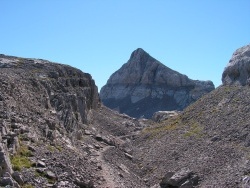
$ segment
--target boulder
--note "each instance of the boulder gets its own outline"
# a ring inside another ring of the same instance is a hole
[[[5,187],[10,186],[16,188],[20,188],[19,184],[15,181],[9,173],[5,173],[3,176],[3,177],[0,178],[0,185],[3,186],[7,186]]]
[[[192,188],[196,185],[198,184],[198,180],[199,180],[198,176],[193,173],[190,169],[189,169],[184,168],[179,171],[175,172],[170,172],[166,173],[166,174],[160,183],[161,188],[177,187],[184,188]]]
[[[229,62],[227,66],[226,66],[222,75],[222,79],[223,85],[231,85],[233,84],[238,85],[242,85],[242,86],[250,84],[250,45],[246,45],[238,49],[233,53],[232,57]]]
[[[54,172],[53,172],[49,170],[46,172],[46,176],[50,179],[55,180],[57,179],[57,177]]]
[[[16,171],[12,174],[13,179],[20,185],[23,185],[24,183],[23,177],[22,174]]]
[[[152,117],[152,120],[156,122],[160,122],[166,120],[171,117],[176,116],[180,113],[177,111],[157,111],[159,112],[155,112]]]

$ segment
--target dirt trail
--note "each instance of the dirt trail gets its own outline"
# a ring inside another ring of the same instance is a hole
[[[99,157],[98,155],[97,159],[100,163],[102,170],[101,169],[101,174],[105,181],[105,183],[104,184],[99,187],[101,188],[122,188],[123,186],[117,181],[118,177],[116,176],[118,176],[115,172],[113,168],[106,162],[103,156],[104,153],[108,150],[114,146],[106,146],[100,150],[99,151]]]

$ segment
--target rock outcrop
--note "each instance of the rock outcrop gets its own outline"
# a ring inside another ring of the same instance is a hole
[[[192,172],[188,169],[181,169],[181,170],[175,173],[173,172],[168,172],[164,177],[160,183],[161,188],[177,187],[180,188],[192,188],[198,184],[199,177]]]
[[[222,81],[224,85],[229,85],[233,84],[240,85],[249,85],[250,83],[250,45],[247,45],[238,49],[233,53],[232,57],[229,62],[224,71],[222,77]]]
[[[120,113],[124,113],[137,118],[142,117],[151,118],[154,112],[159,111],[182,110],[190,104],[195,101],[203,95],[213,90],[215,85],[210,81],[205,81],[191,80],[185,75],[179,73],[167,67],[152,57],[142,49],[139,48],[133,52],[127,63],[122,66],[119,70],[112,74],[107,83],[100,91],[100,97],[103,103],[109,108],[118,110]]]
[[[26,155],[28,153],[35,153],[35,148],[31,143],[41,144],[45,139],[49,142],[54,143],[67,138],[76,137],[78,133],[83,127],[90,123],[91,110],[97,109],[99,102],[98,90],[93,80],[90,75],[79,70],[66,65],[52,63],[46,60],[34,59],[29,59],[0,55],[0,143],[0,186],[11,185],[18,188],[18,183],[23,185],[22,177],[18,175],[17,170],[21,170],[21,166],[29,167],[31,163]],[[39,151],[43,150],[42,146]]]
[[[176,111],[157,111],[159,112],[155,112],[152,117],[152,120],[156,122],[161,122],[168,119],[169,118],[179,115],[180,112]]]

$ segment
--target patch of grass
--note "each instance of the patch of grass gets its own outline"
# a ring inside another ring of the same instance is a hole
[[[173,118],[163,122],[153,127],[145,128],[143,131],[144,134],[150,134],[149,138],[153,138],[157,135],[159,135],[159,134],[164,132],[171,131],[175,130],[182,125],[182,121],[180,117],[181,116],[177,116]]]
[[[47,148],[49,151],[54,152],[56,149],[54,146],[50,145],[48,145]]]
[[[20,147],[17,152],[16,154],[11,157],[10,156],[11,163],[13,167],[14,170],[20,171],[23,167],[25,168],[29,168],[33,165],[32,164],[28,157],[32,156],[32,152],[27,148],[29,147],[26,146],[21,143],[20,142]]]
[[[61,152],[63,149],[61,146],[55,146],[58,151]]]
[[[25,184],[20,187],[22,188],[34,188],[34,186],[30,184]]]
[[[202,137],[203,133],[202,135],[203,127],[197,122],[193,122],[191,125],[189,130],[185,133],[184,132],[184,137],[189,137],[193,136],[198,137]]]
[[[54,184],[56,180],[52,178],[48,177],[45,171],[35,171],[35,176],[38,177],[42,177],[47,179],[48,183],[53,184]]]
[[[21,142],[19,150],[17,152],[19,155],[27,157],[31,157],[32,156],[32,152],[30,151],[26,145],[23,145]]]
[[[48,183],[53,184],[57,181],[56,180],[47,178],[48,182]]]
[[[11,162],[13,166],[13,169],[16,171],[20,171],[23,167],[26,168],[30,168],[32,165],[30,161],[27,157],[18,155],[13,156],[15,157],[11,157]]]
[[[49,151],[54,152],[57,150],[60,152],[64,149],[60,146],[58,145],[55,146],[49,145],[48,144],[47,148]]]
[[[46,177],[46,173],[43,171],[35,171],[35,176],[38,177]]]

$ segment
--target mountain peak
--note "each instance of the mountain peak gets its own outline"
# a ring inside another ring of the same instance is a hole
[[[190,79],[186,76],[171,69],[155,59],[142,49],[139,48],[132,52],[130,59],[118,70],[111,75],[105,86],[101,89],[100,94],[103,104],[113,109],[118,109],[120,113],[124,113],[137,118],[142,116],[150,119],[154,112],[164,110],[181,110],[183,109],[192,102],[196,100],[204,94],[214,89],[214,86],[212,82],[195,81]]]
[[[130,60],[133,60],[142,61],[149,58],[150,57],[151,57],[148,53],[141,48],[137,48],[137,49],[133,51],[130,57]]]

